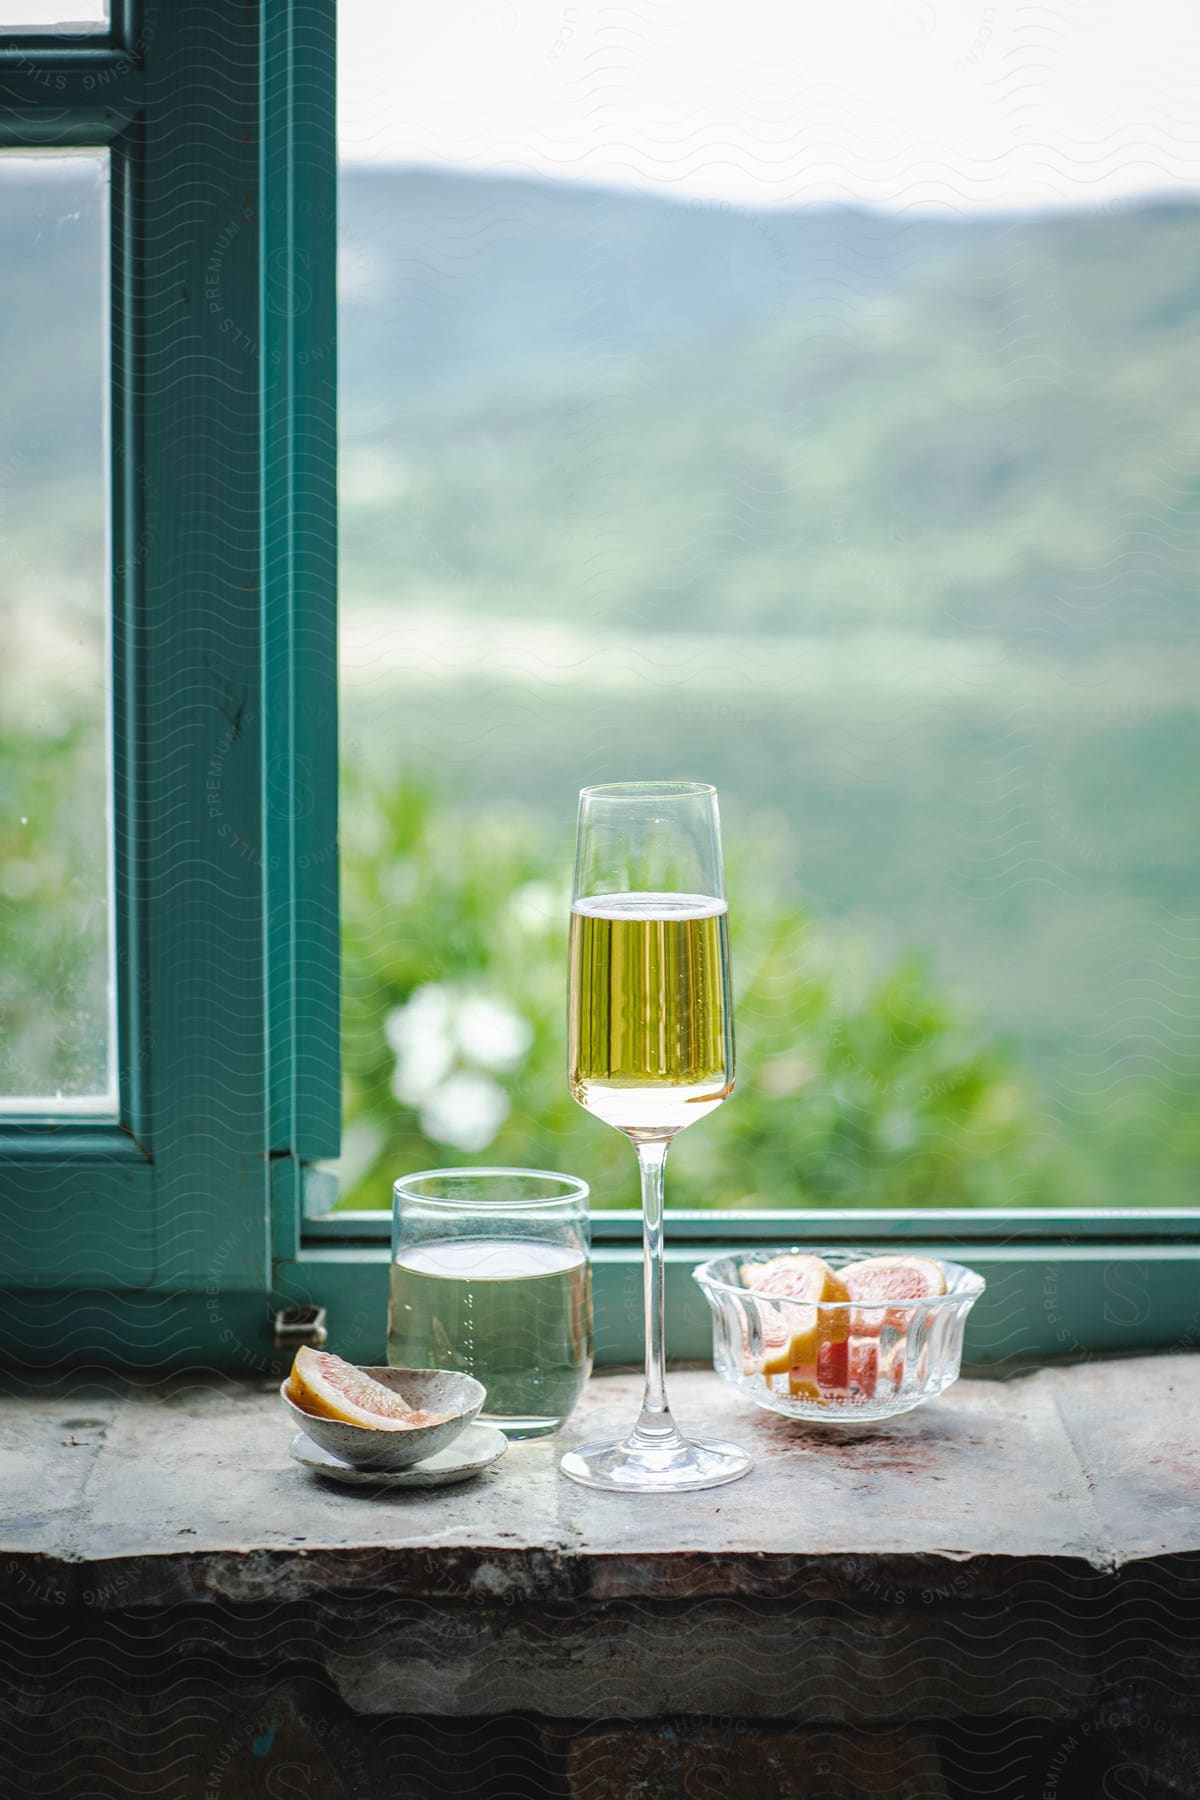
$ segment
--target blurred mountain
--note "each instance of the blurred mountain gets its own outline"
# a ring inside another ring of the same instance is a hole
[[[853,207],[770,211],[535,181],[413,170],[347,168],[341,183],[344,597],[434,608],[660,632],[741,628],[806,635],[881,629],[993,638],[1066,653],[1129,641],[1177,644],[1189,633],[1200,558],[1200,370],[1193,347],[1200,316],[1200,209],[1175,202],[1088,213],[957,221],[906,218]],[[15,173],[0,188],[0,418],[10,450],[0,498],[15,532],[29,525],[23,498],[53,476],[68,493],[99,460],[103,191],[82,159],[67,159],[54,177]],[[90,554],[83,530],[65,533],[76,554]]]
[[[350,410],[391,423],[399,389],[406,414],[533,384],[600,371],[619,359],[655,358],[705,346],[714,351],[779,319],[848,307],[904,288],[918,274],[996,234],[994,226],[899,220],[857,207],[778,212],[563,183],[396,169],[375,172],[351,166],[343,170],[340,207],[343,383]],[[381,386],[380,359],[385,352],[389,376]]]
[[[1200,318],[1200,210],[1175,203],[1102,213],[946,222],[843,208],[769,212],[535,182],[412,172],[347,172],[342,186],[342,342],[346,593],[403,596],[408,603],[658,630],[739,627],[804,634],[877,628],[980,634],[1068,648],[1136,638],[1175,642],[1189,629],[1197,574],[1200,374],[1191,348]]]

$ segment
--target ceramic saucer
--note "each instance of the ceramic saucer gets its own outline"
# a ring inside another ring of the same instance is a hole
[[[466,1428],[442,1451],[407,1469],[392,1471],[354,1467],[315,1443],[302,1431],[291,1441],[290,1452],[293,1459],[312,1472],[344,1484],[394,1488],[430,1488],[464,1481],[496,1463],[508,1449],[508,1439],[495,1427],[475,1423]]]

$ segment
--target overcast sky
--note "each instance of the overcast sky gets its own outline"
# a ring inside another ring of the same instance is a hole
[[[980,206],[1101,205],[1134,194],[1200,186],[1200,0],[1065,0],[987,5],[972,0],[624,0],[575,5],[559,0],[341,0],[341,136],[343,157],[355,160],[435,164],[639,185],[760,204],[857,198],[893,207],[966,211]]]

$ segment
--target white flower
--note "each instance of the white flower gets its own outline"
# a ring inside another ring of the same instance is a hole
[[[455,1059],[452,1000],[448,988],[429,982],[414,990],[405,1005],[392,1011],[385,1020],[385,1036],[397,1060],[391,1087],[397,1098],[407,1105],[420,1105],[450,1073]]]
[[[414,989],[405,1004],[390,1013],[385,1022],[385,1034],[392,1049],[398,1054],[403,1053],[421,1034],[429,1031],[448,1028],[451,1014],[451,996],[448,988],[436,983],[426,983]]]
[[[508,1005],[478,991],[462,993],[447,985],[427,982],[414,990],[405,1004],[391,1012],[385,1022],[385,1035],[396,1060],[391,1083],[393,1094],[405,1105],[423,1108],[422,1123],[431,1138],[466,1149],[481,1148],[491,1141],[508,1113],[509,1104],[501,1089],[479,1069],[501,1073],[515,1070],[529,1050],[534,1035],[532,1025]],[[451,1109],[460,1104],[466,1109],[461,1120],[453,1118]],[[463,1061],[475,1067],[462,1069]]]
[[[503,1090],[489,1076],[469,1071],[460,1071],[451,1075],[426,1102],[420,1114],[421,1127],[427,1137],[467,1153],[483,1151],[492,1141],[509,1114],[509,1101]]]
[[[533,1028],[519,1013],[499,1001],[478,994],[466,996],[458,1008],[455,1026],[459,1048],[468,1061],[497,1072],[511,1071],[518,1066],[532,1044]]]
[[[508,905],[511,917],[519,928],[531,934],[565,931],[570,903],[568,894],[556,884],[543,880],[534,880],[522,885],[511,893]]]
[[[339,1185],[343,1192],[357,1185],[372,1167],[384,1147],[385,1135],[381,1126],[365,1117],[351,1122],[343,1128],[341,1152],[334,1165]]]

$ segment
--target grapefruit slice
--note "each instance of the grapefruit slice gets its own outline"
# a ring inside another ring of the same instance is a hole
[[[878,1347],[873,1343],[851,1342],[849,1358],[849,1386],[867,1400],[874,1398],[879,1375],[879,1364]]]
[[[761,1342],[761,1354],[756,1357],[751,1350],[751,1336],[749,1327],[743,1318],[744,1358],[744,1373],[749,1374],[775,1374],[783,1372],[789,1367],[789,1355],[791,1340],[791,1322],[784,1314],[792,1309],[766,1307],[758,1309],[757,1320]]]
[[[872,1257],[844,1267],[838,1273],[852,1300],[863,1301],[912,1300],[944,1295],[947,1290],[944,1268],[933,1259],[917,1255],[892,1255]]]
[[[907,1330],[913,1314],[907,1305],[899,1304],[885,1308],[882,1303],[890,1301],[901,1303],[944,1295],[947,1290],[944,1268],[935,1260],[917,1255],[894,1255],[868,1258],[843,1268],[839,1273],[852,1299],[860,1304],[854,1310],[852,1320],[854,1333],[878,1334],[885,1325],[901,1333]]]
[[[814,1368],[822,1345],[843,1344],[849,1336],[849,1309],[838,1305],[822,1311],[817,1302],[847,1302],[848,1291],[826,1262],[818,1256],[788,1253],[759,1264],[742,1264],[742,1282],[760,1299],[759,1312],[762,1323],[763,1355],[755,1370],[767,1377],[788,1374],[790,1383],[805,1379],[798,1372]]]
[[[767,1263],[756,1265],[743,1265],[743,1279],[756,1295],[804,1302],[808,1311],[818,1302],[846,1302],[849,1298],[848,1291],[829,1265],[819,1256],[789,1254],[770,1259]]]
[[[821,1404],[843,1403],[857,1399],[869,1400],[874,1398],[879,1377],[879,1358],[876,1341],[848,1338],[841,1341],[827,1341],[820,1344],[815,1361],[795,1364],[789,1368],[789,1392],[793,1398],[801,1398]]]
[[[332,1353],[305,1346],[298,1349],[287,1386],[288,1397],[304,1412],[371,1429],[399,1431],[432,1424],[452,1415],[414,1410],[398,1393]]]
[[[904,1342],[915,1315],[911,1302],[946,1294],[947,1286],[944,1267],[933,1259],[916,1255],[897,1255],[868,1258],[839,1271],[855,1303],[851,1316],[855,1343],[880,1343],[886,1327],[898,1338],[889,1351],[880,1348],[879,1377],[889,1372],[894,1391],[898,1392],[903,1384],[906,1363]],[[925,1322],[927,1330],[933,1321],[927,1317]]]
[[[818,1291],[825,1282],[836,1282],[832,1269],[820,1256],[803,1253],[781,1253],[761,1263],[747,1262],[739,1266],[743,1285],[753,1291],[785,1295],[800,1299],[811,1300],[821,1297]]]

